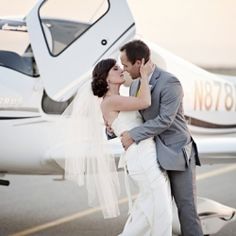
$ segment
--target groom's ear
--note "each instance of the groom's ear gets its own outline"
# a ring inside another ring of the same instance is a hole
[[[138,66],[141,66],[142,62],[141,60],[136,60],[135,64]]]

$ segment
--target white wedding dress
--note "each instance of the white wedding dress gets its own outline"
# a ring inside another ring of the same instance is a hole
[[[135,143],[130,146],[123,156],[125,161],[129,176],[138,187],[139,189],[139,193],[134,203],[129,216],[122,233],[119,235],[124,236],[172,236],[172,202],[169,181],[166,173],[162,171],[157,163],[156,156],[156,149],[154,141],[151,137],[147,139],[142,141],[137,144]],[[117,117],[112,123],[112,127],[116,135],[119,136],[123,132],[131,129],[142,124],[142,119],[140,116],[139,112],[133,111],[131,112],[120,112]]]

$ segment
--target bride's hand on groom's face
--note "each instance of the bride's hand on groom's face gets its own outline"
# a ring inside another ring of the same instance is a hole
[[[145,64],[145,61],[143,57],[142,62],[140,68],[140,70],[141,78],[145,78],[147,79],[152,72],[154,68],[154,65],[150,59]]]
[[[127,150],[131,144],[132,145],[134,142],[134,141],[130,135],[129,135],[128,131],[126,131],[122,133],[121,136],[121,142],[124,149]]]

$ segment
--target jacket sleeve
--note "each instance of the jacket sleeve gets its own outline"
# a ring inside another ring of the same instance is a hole
[[[183,90],[181,85],[179,81],[174,77],[170,77],[166,83],[160,94],[159,115],[153,119],[149,120],[148,120],[141,125],[130,130],[129,132],[134,141],[137,143],[142,140],[159,135],[160,134],[170,127],[174,120],[178,111],[181,102],[183,97]]]

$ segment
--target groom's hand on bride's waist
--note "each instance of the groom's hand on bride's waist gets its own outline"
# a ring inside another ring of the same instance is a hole
[[[113,130],[110,125],[109,125],[107,121],[103,120],[105,121],[106,131],[107,139],[109,140],[117,137],[115,136],[117,135],[115,135]]]
[[[134,143],[134,141],[130,135],[128,131],[126,131],[122,133],[121,136],[121,142],[124,149],[126,150],[128,149],[130,145]]]

